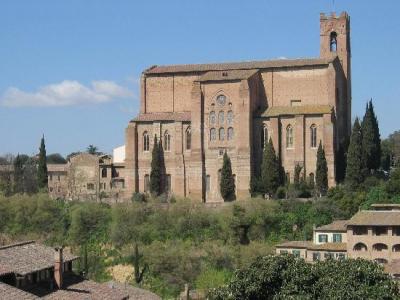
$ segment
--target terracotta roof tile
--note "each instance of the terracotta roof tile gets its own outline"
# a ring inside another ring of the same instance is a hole
[[[205,72],[211,71],[234,70],[257,69],[279,68],[288,67],[299,67],[310,66],[327,65],[335,60],[337,56],[333,56],[329,58],[313,58],[291,59],[282,59],[258,61],[233,62],[227,63],[194,64],[171,65],[159,66],[154,66],[144,71],[144,74],[153,74],[176,73],[182,73]]]
[[[0,299],[4,299],[4,300],[8,299],[29,300],[35,299],[39,299],[40,298],[32,294],[26,292],[22,290],[7,284],[0,282]]]
[[[364,210],[358,212],[349,220],[348,225],[356,225],[389,226],[400,226],[400,210],[394,211],[388,211]]]
[[[321,231],[342,231],[346,233],[348,220],[336,220],[329,224],[320,226],[321,227],[318,227],[314,230]]]
[[[301,248],[305,249],[309,247],[313,244],[311,241],[287,241],[289,242],[284,242],[275,246],[275,247],[280,248]]]
[[[274,106],[267,109],[262,115],[262,117],[275,117],[285,115],[290,115],[313,114],[328,114],[332,112],[332,107],[329,105],[301,105],[299,106]]]
[[[150,113],[140,114],[135,118],[130,122],[149,121],[191,121],[191,113],[189,112],[162,112],[158,113]]]
[[[202,75],[197,81],[201,82],[214,81],[231,81],[248,79],[249,78],[253,75],[259,71],[257,70],[252,69],[250,70],[240,70],[218,71],[210,71]]]
[[[347,251],[347,244],[345,243],[332,243],[314,244],[314,243],[308,248],[306,249],[312,250],[331,251]]]
[[[54,248],[35,243],[34,241],[30,241],[11,245],[0,247],[0,265],[8,271],[17,274],[24,275],[41,270],[53,267],[54,265]],[[64,250],[64,261],[67,262],[77,259],[78,257],[71,254],[68,251]]]

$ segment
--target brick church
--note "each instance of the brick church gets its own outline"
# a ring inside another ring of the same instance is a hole
[[[149,188],[151,153],[155,136],[162,141],[166,169],[165,180],[166,190],[175,195],[208,202],[223,201],[219,191],[219,180],[223,154],[227,152],[231,159],[236,186],[236,195],[238,199],[249,197],[250,178],[259,172],[264,144],[270,138],[287,174],[293,180],[295,166],[299,163],[306,177],[314,178],[316,166],[317,149],[320,141],[324,147],[328,164],[328,179],[330,187],[335,185],[335,155],[341,143],[349,137],[351,128],[351,116],[350,21],[348,14],[344,12],[340,16],[320,14],[320,58],[290,59],[225,63],[153,66],[142,72],[140,110],[139,116],[130,121],[126,130],[125,157],[125,182],[126,196],[136,192],[147,192]]]

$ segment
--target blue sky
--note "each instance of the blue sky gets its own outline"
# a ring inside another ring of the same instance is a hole
[[[107,152],[124,143],[124,130],[129,120],[135,116],[139,108],[138,79],[143,69],[155,64],[169,64],[271,59],[281,57],[319,57],[319,13],[346,10],[351,17],[353,99],[353,116],[363,114],[366,101],[372,97],[379,120],[382,136],[386,136],[399,128],[400,90],[398,71],[400,67],[400,19],[398,15],[400,2],[395,0],[376,1],[314,0],[239,1],[227,0],[178,1],[88,0],[39,0],[33,1],[1,0],[0,8],[0,154],[11,152],[32,154],[37,152],[41,135],[45,134],[48,153],[58,152],[64,154],[85,149],[90,143]]]

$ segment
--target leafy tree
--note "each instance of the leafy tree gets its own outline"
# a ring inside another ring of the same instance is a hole
[[[373,108],[372,99],[367,105],[365,114],[361,125],[362,135],[363,160],[368,171],[379,169],[380,163],[381,149],[381,145],[379,129],[378,122]]]
[[[95,155],[101,154],[102,153],[98,151],[98,147],[95,146],[91,144],[91,145],[88,146],[86,150],[86,152],[90,154]]]
[[[230,226],[233,232],[233,235],[235,243],[239,243],[243,245],[248,245],[250,242],[248,235],[251,225],[251,219],[250,221],[246,214],[246,209],[238,205],[234,205],[232,211],[232,219],[230,225]]]
[[[34,158],[30,158],[25,162],[23,172],[23,191],[26,193],[30,194],[37,193],[39,185],[38,184],[38,179],[37,164]]]
[[[400,167],[396,167],[392,172],[391,171],[390,178],[386,185],[386,190],[390,195],[395,196],[399,196],[400,194]]]
[[[341,143],[340,143],[339,147],[336,153],[336,172],[335,177],[336,175],[336,180],[338,183],[342,183],[345,179],[346,167],[346,161],[348,145],[348,139],[346,139]]]
[[[151,170],[150,175],[150,190],[153,195],[157,196],[161,195],[162,191],[163,191],[162,186],[162,171],[160,149],[160,145],[155,136],[152,152]]]
[[[220,189],[221,194],[224,201],[230,201],[235,199],[235,183],[234,178],[232,172],[231,161],[229,157],[225,151],[223,158],[223,165],[221,170]]]
[[[353,127],[348,150],[345,182],[351,188],[356,188],[363,182],[364,178],[364,172],[365,168],[362,142],[362,133],[360,124],[358,118],[356,118]]]
[[[325,152],[320,141],[317,153],[316,174],[316,188],[318,192],[320,195],[325,194],[328,188],[328,170],[327,163],[325,155]]]
[[[211,299],[238,299],[242,300],[275,299],[336,299],[340,300],[355,299],[397,299],[399,291],[397,284],[384,272],[382,267],[371,261],[358,259],[334,260],[327,260],[313,265],[306,263],[303,259],[285,255],[278,256],[266,256],[258,259],[246,268],[236,271],[227,286],[216,289],[209,295]]]
[[[296,164],[294,172],[294,182],[295,186],[298,186],[300,183],[300,177],[302,169],[302,165],[301,167],[299,164]]]
[[[271,138],[264,148],[262,164],[261,169],[261,177],[263,188],[263,193],[274,194],[279,185],[282,183],[281,176],[281,167],[278,159],[275,153],[274,147]]]
[[[48,184],[48,180],[47,161],[46,152],[44,136],[43,136],[41,140],[41,142],[39,150],[39,154],[37,172],[37,180],[38,186],[40,189],[45,188],[47,188]]]
[[[50,164],[63,164],[67,163],[67,161],[61,154],[57,153],[54,153],[47,156],[47,163]]]

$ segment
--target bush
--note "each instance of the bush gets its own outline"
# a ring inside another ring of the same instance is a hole
[[[136,202],[141,203],[146,202],[146,195],[142,193],[134,192],[132,195],[131,200],[132,202]]]
[[[286,195],[287,191],[285,187],[282,186],[278,187],[278,188],[276,192],[276,198],[278,199],[282,199],[286,198]]]

